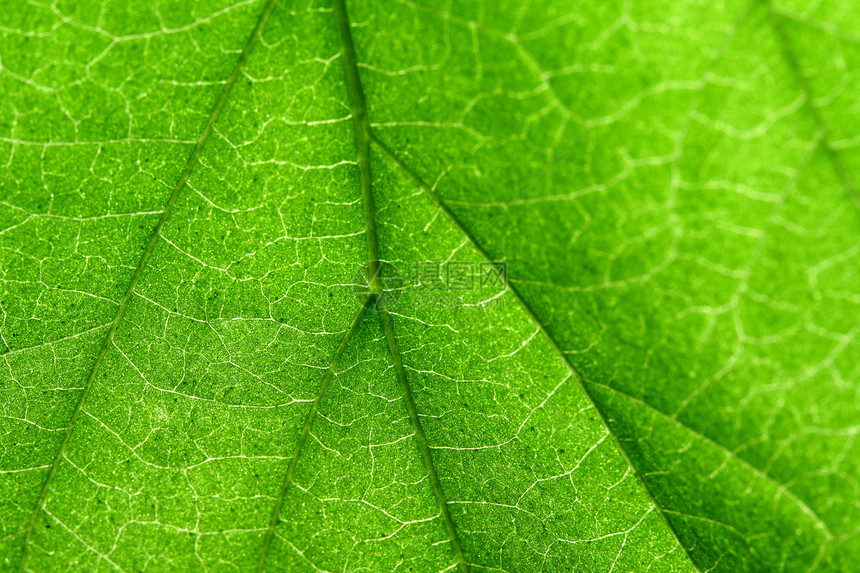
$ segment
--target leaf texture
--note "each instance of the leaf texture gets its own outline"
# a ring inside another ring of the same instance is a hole
[[[0,474],[0,569],[14,571],[721,571],[850,571],[860,559],[857,338],[860,334],[857,97],[860,27],[852,2],[568,2],[207,0],[198,2],[58,2],[5,5],[0,40]],[[411,282],[410,271],[427,261],[470,267],[505,262],[509,279],[501,285],[478,284],[435,306]],[[405,289],[374,280],[381,263],[405,279]]]

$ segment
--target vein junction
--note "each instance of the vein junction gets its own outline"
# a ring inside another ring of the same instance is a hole
[[[386,307],[382,295],[384,291],[381,276],[375,202],[373,193],[370,157],[371,130],[354,47],[345,0],[334,0],[334,19],[341,45],[341,53],[346,83],[348,89],[357,155],[368,252],[368,298],[343,341],[323,383],[305,424],[271,522],[258,569],[262,571],[287,488],[307,434],[329,382],[334,368],[356,327],[363,317],[365,308],[374,307],[379,318],[411,424],[432,489],[455,556],[456,566],[461,573],[468,573],[470,569],[459,538],[438,473],[434,465],[432,453],[421,423],[394,331],[394,318]]]

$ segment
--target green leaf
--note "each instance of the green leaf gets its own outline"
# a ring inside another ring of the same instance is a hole
[[[698,571],[851,571],[860,560],[859,364],[860,200],[853,179],[859,168],[860,21],[852,1],[629,2],[368,0],[91,2],[60,0],[4,5],[0,43],[0,569],[14,571]]]

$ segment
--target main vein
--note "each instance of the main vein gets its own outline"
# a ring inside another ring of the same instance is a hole
[[[328,368],[306,418],[293,452],[284,480],[271,517],[257,569],[258,573],[263,571],[271,543],[274,537],[275,528],[279,522],[281,513],[287,492],[292,482],[299,457],[309,434],[322,399],[336,373],[338,365],[352,337],[359,326],[368,308],[375,303],[375,295],[368,295],[360,308],[342,339]]]
[[[349,96],[360,175],[368,248],[368,283],[371,296],[381,295],[383,291],[380,275],[379,252],[375,218],[376,211],[373,194],[370,161],[370,142],[373,137],[370,126],[365,99],[361,83],[345,0],[333,0],[335,22],[339,35],[344,72]],[[382,298],[377,298],[377,309],[395,371],[425,468],[429,477],[442,519],[455,555],[457,567],[461,573],[468,573],[469,569],[456,528],[450,513],[447,501],[418,412],[405,371],[401,354],[394,332],[393,318],[386,309]]]
[[[378,237],[375,218],[376,211],[373,193],[370,160],[370,128],[366,104],[358,70],[356,54],[351,34],[349,21],[344,0],[334,0],[334,15],[340,41],[343,66],[349,97],[354,129],[354,136],[360,174],[360,183],[367,239],[369,265],[368,266],[368,284],[372,293],[381,294],[382,286],[379,274],[379,260]]]
[[[241,53],[222,89],[204,128],[196,140],[195,145],[168,199],[158,221],[153,229],[129,284],[121,300],[103,343],[88,374],[61,441],[30,517],[26,526],[21,557],[19,564],[19,572],[25,571],[28,558],[31,539],[37,519],[44,507],[48,492],[63,458],[75,425],[83,410],[84,404],[94,385],[95,379],[114,340],[117,331],[132,298],[136,287],[160,237],[173,209],[179,198],[220,115],[248,57],[259,37],[262,29],[273,10],[276,0],[268,0],[243,48]]]

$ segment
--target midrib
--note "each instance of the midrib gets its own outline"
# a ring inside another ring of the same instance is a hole
[[[365,301],[342,340],[320,386],[297,441],[285,478],[272,513],[257,568],[258,573],[263,572],[288,489],[291,485],[296,466],[320,405],[344,351],[368,310],[372,308],[377,312],[417,444],[453,551],[458,570],[462,573],[469,573],[469,564],[465,557],[432,456],[431,450],[420,420],[394,331],[394,318],[384,306],[381,296],[384,292],[380,274],[379,244],[376,226],[376,210],[373,192],[370,156],[370,144],[373,137],[370,126],[345,0],[333,0],[334,21],[339,37],[345,82],[347,87],[354,132],[354,142],[357,155],[368,259],[368,292]]]
[[[344,72],[351,106],[356,148],[357,150],[369,256],[368,273],[369,295],[382,295],[383,289],[380,279],[378,240],[375,217],[376,213],[372,187],[372,176],[370,166],[370,143],[373,138],[359,72],[345,0],[333,0],[335,22],[340,40]],[[459,537],[448,507],[448,502],[434,463],[431,450],[420,420],[394,330],[394,318],[385,307],[383,298],[378,298],[376,307],[410,421],[425,469],[428,475],[455,558],[458,569],[462,573],[469,573],[469,564],[465,557]]]

